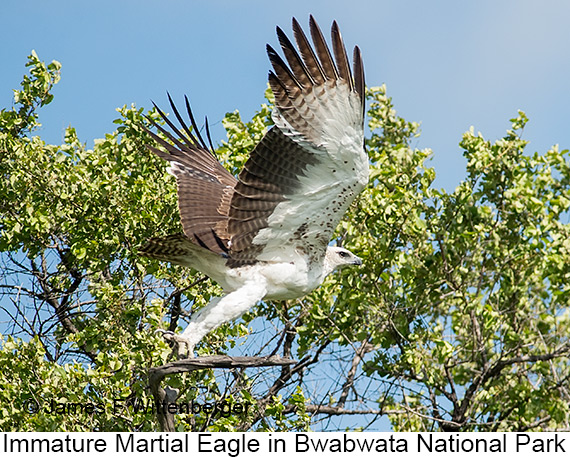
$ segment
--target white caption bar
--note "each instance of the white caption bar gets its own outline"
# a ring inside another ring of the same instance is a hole
[[[441,456],[462,455],[537,454],[541,456],[570,454],[570,433],[358,433],[354,432],[344,433],[259,433],[250,432],[246,433],[0,433],[0,455],[56,454],[69,453],[90,455],[133,454],[158,455],[162,453],[237,457],[293,454],[305,456],[330,456],[349,455],[354,456],[378,454],[412,456],[431,454]]]

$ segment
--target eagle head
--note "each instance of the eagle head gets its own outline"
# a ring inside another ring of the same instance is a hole
[[[327,275],[339,268],[349,265],[362,265],[362,259],[357,256],[350,251],[344,248],[340,247],[332,246],[328,246],[326,251],[324,264],[325,270]]]

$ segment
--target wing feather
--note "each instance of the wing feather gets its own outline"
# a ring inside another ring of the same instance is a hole
[[[168,94],[168,98],[179,127],[154,105],[170,131],[152,120],[159,133],[148,131],[160,147],[148,145],[151,151],[171,163],[169,172],[177,178],[180,214],[185,237],[151,241],[146,251],[158,257],[173,244],[183,249],[185,243],[192,243],[198,251],[204,249],[225,258],[229,268],[260,261],[294,261],[300,254],[316,261],[321,260],[334,229],[350,203],[368,181],[368,158],[364,149],[363,127],[365,88],[361,52],[354,48],[352,71],[337,23],[333,23],[331,30],[333,55],[315,19],[310,15],[309,24],[312,46],[295,17],[291,23],[297,49],[278,26],[277,35],[285,60],[268,44],[267,51],[272,67],[268,80],[275,96],[275,107],[272,115],[275,124],[254,149],[237,179],[222,166],[215,156],[206,119],[206,132],[211,151],[200,134],[187,98],[185,104],[190,123],[186,122]]]
[[[311,14],[310,19],[310,30],[312,39],[315,46],[316,53],[321,63],[326,78],[330,80],[336,80],[338,77],[338,73],[336,67],[325,39],[320,29],[320,28]]]
[[[353,54],[354,78],[355,84],[355,88],[361,100],[365,101],[365,80],[363,62],[360,49],[358,46],[355,46]],[[365,111],[364,113],[365,107],[364,103],[362,103],[362,116],[364,119]]]
[[[315,82],[297,51],[291,42],[280,27],[276,28],[279,41],[283,52],[292,70],[292,73],[297,77],[299,82],[302,87],[311,87]]]
[[[302,90],[302,86],[293,73],[274,49],[268,44],[266,48],[268,56],[273,67],[278,80],[279,80],[287,92],[299,92]]]
[[[346,51],[338,25],[336,21],[334,21],[332,27],[332,32],[331,30],[334,55],[337,63],[337,67],[340,79],[342,79],[347,82],[352,90],[354,89],[354,84],[350,67]]]
[[[187,98],[185,100],[191,128],[185,121],[168,93],[168,98],[175,116],[180,125],[180,130],[155,103],[155,108],[172,132],[169,131],[150,118],[151,122],[166,139],[149,130],[146,130],[163,149],[148,145],[151,151],[171,164],[168,171],[176,177],[178,188],[178,203],[183,230],[186,237],[192,242],[217,254],[224,255],[229,241],[227,226],[230,204],[237,179],[221,165],[200,134]],[[211,147],[211,140],[207,131],[209,141]]]
[[[360,52],[355,50],[353,73],[336,21],[331,28],[334,59],[316,22],[311,15],[310,28],[314,51],[297,21],[293,18],[293,30],[298,50],[278,27],[277,35],[287,63],[268,45],[268,55],[274,71],[269,73],[269,82],[275,96],[275,106],[273,117],[275,123],[252,152],[238,178],[229,213],[230,257],[234,262],[246,262],[252,259],[270,261],[289,261],[299,254],[308,255],[317,259],[323,256],[333,231],[350,203],[368,181],[368,158],[364,149],[363,125],[364,115],[364,75]]]
[[[312,78],[315,82],[315,84],[320,84],[324,83],[326,79],[324,70],[316,56],[313,49],[308,40],[302,28],[297,20],[293,17],[292,24],[295,40],[296,42],[303,60]]]

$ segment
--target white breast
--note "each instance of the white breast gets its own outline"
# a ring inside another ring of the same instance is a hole
[[[264,298],[271,299],[292,299],[302,297],[318,286],[323,280],[323,270],[322,266],[313,267],[309,268],[307,263],[304,259],[296,262],[261,262],[254,265],[241,267],[228,271],[225,280],[221,284],[225,292],[231,292],[243,286],[245,282],[255,278],[255,281],[266,283],[267,293]]]

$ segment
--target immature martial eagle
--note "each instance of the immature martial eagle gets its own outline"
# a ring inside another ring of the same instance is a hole
[[[287,63],[267,44],[267,50],[273,69],[269,74],[269,83],[276,99],[272,117],[275,124],[255,147],[237,179],[220,164],[199,133],[187,100],[186,104],[193,133],[170,100],[175,116],[181,125],[181,130],[161,111],[156,108],[175,135],[156,125],[169,141],[151,132],[152,137],[166,150],[150,147],[152,151],[170,163],[169,172],[177,178],[179,207],[184,234],[151,239],[140,251],[147,256],[195,268],[208,276],[223,287],[225,295],[211,300],[209,304],[194,315],[182,335],[170,337],[186,345],[190,357],[196,344],[209,332],[221,324],[241,315],[262,299],[292,299],[302,297],[321,284],[325,277],[339,267],[362,264],[361,259],[346,249],[328,246],[335,228],[350,204],[368,182],[368,157],[365,151],[363,131],[365,88],[362,58],[358,47],[354,48],[352,72],[337,23],[332,24],[332,56],[316,21],[310,16],[310,29],[314,50],[297,21],[293,18],[293,29],[298,51],[278,26],[277,35]]]

